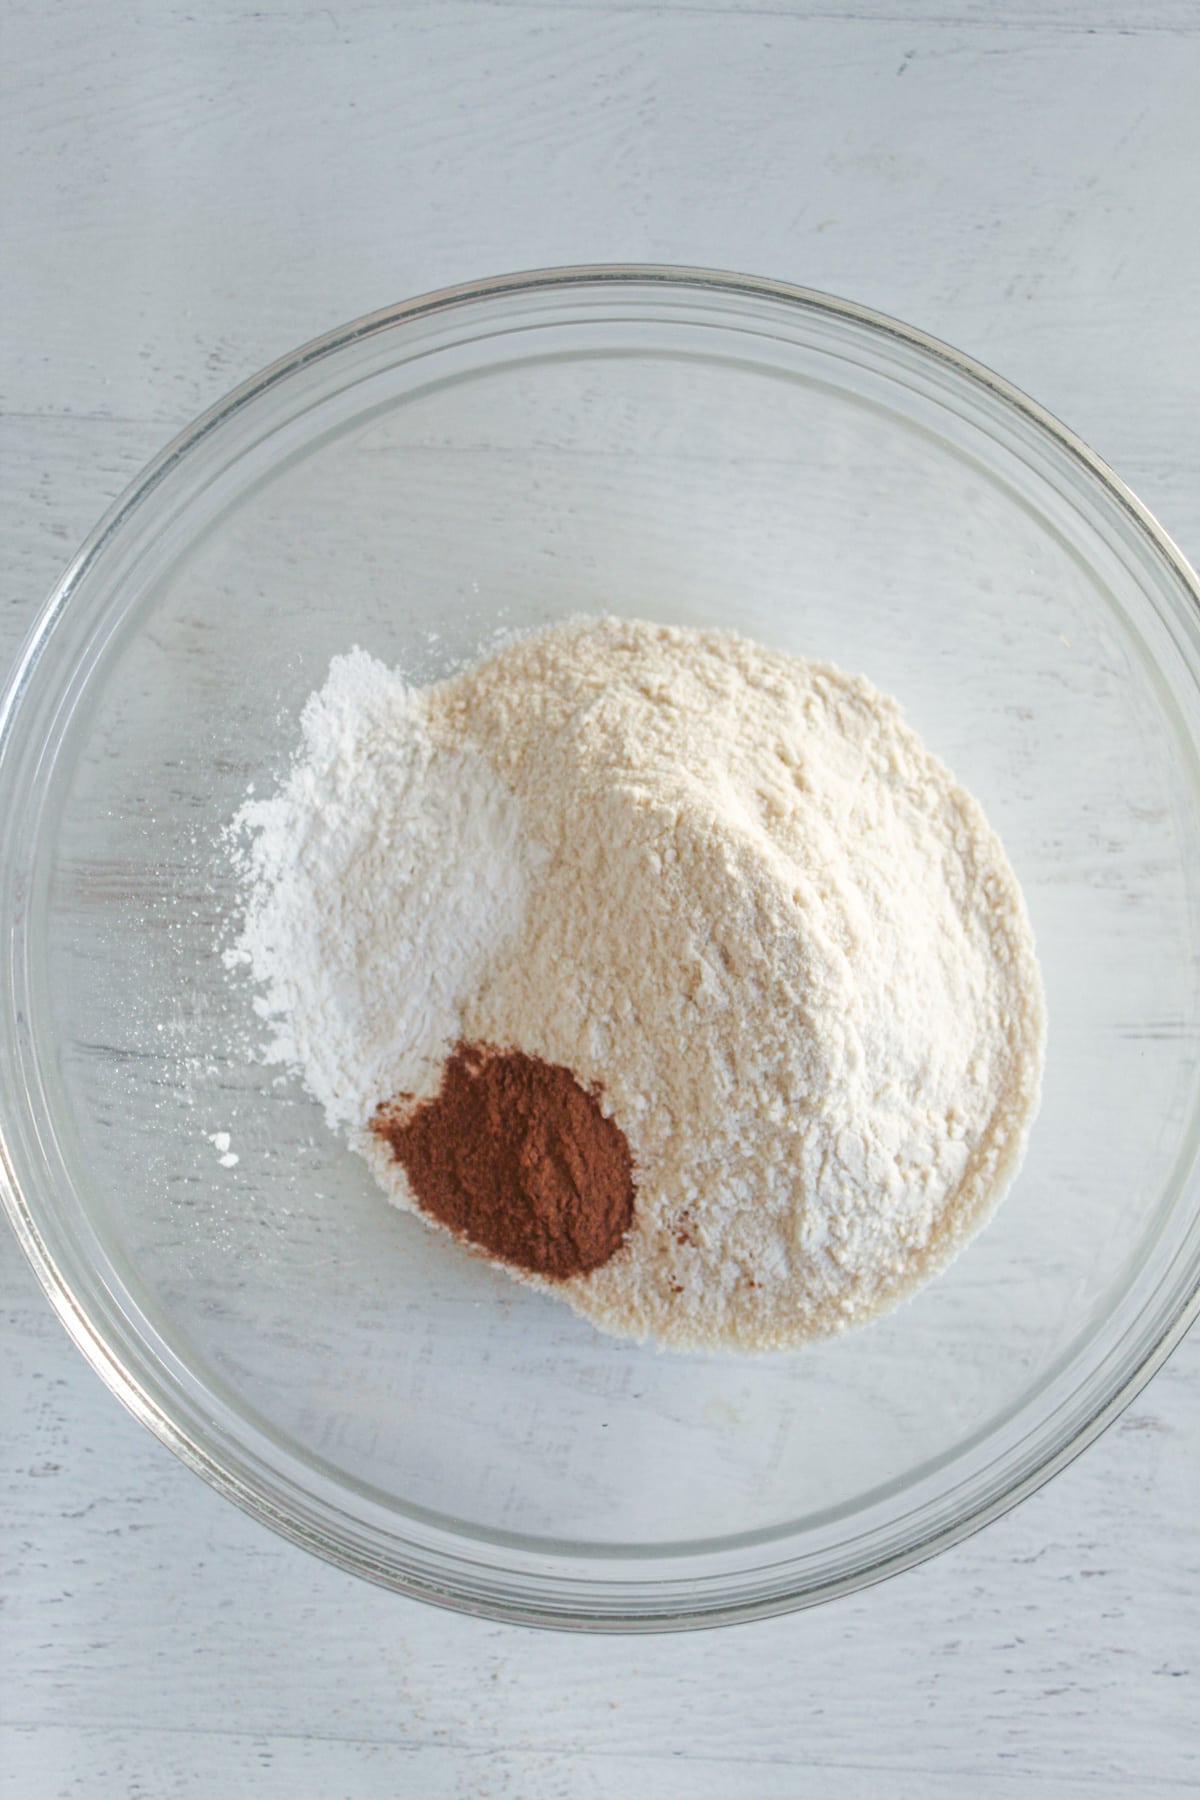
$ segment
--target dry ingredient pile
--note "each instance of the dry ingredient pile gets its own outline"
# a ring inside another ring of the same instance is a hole
[[[236,822],[247,909],[231,960],[261,984],[256,1006],[269,1028],[266,1058],[292,1066],[396,1202],[572,1305],[604,1329],[682,1348],[776,1349],[837,1332],[894,1304],[943,1267],[992,1213],[1019,1164],[1039,1098],[1045,1031],[1042,991],[1025,904],[1000,844],[975,803],[870,683],[727,634],[608,619],[579,621],[516,639],[467,672],[422,690],[359,650],[337,659],[302,715],[303,744],[278,794],[245,804]]]

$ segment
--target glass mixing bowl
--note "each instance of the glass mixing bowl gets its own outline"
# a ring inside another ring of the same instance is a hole
[[[1196,578],[1145,510],[1077,440],[1009,386],[954,351],[861,308],[768,282],[687,270],[611,267],[516,276],[430,296],[336,330],[247,383],[170,445],[99,526],[50,599],[6,694],[0,741],[0,1079],[5,1197],[18,1233],[65,1325],[109,1385],[188,1464],[264,1521],[339,1565],[411,1594],[510,1619],[590,1628],[688,1626],[778,1611],[840,1593],[912,1563],[1010,1506],[1094,1436],[1170,1351],[1196,1309],[1200,1251],[1197,1121],[1200,616]],[[668,1354],[608,1338],[393,1210],[298,1088],[247,1055],[249,994],[226,975],[216,945],[237,899],[220,834],[252,782],[260,793],[286,768],[301,705],[336,653],[358,643],[422,681],[445,674],[506,629],[599,610],[720,628],[863,672],[901,699],[913,724],[983,802],[1022,880],[1038,937],[1051,1021],[1044,1104],[1024,1170],[994,1222],[946,1274],[891,1316],[841,1340],[759,1360]]]

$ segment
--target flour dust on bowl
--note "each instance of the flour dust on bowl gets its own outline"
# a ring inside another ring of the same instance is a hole
[[[169,448],[97,529],[54,595],[9,687],[0,730],[0,1083],[5,1198],[21,1239],[68,1329],[113,1388],[186,1462],[274,1527],[343,1566],[403,1591],[496,1616],[597,1630],[705,1624],[806,1605],[903,1567],[1011,1505],[1088,1440],[1160,1362],[1194,1315],[1200,1266],[1197,1112],[1200,628],[1195,577],[1147,513],[1076,440],[994,376],[916,332],[822,296],[710,272],[614,268],[511,277],[414,301],[332,334],[249,382]],[[503,641],[582,615],[724,635],[870,678],[978,803],[1005,847],[1035,933],[1050,1026],[1039,1115],[1019,1177],[992,1220],[936,1280],[859,1331],[754,1358],[619,1340],[391,1207],[301,1083],[256,1059],[262,1029],[219,953],[243,898],[224,833],[239,808],[279,792],[304,704],[353,645],[418,687],[441,682]]]

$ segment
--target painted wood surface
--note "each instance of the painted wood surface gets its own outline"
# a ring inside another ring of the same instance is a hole
[[[712,263],[797,280],[885,308],[970,350],[1034,393],[1106,455],[1193,557],[1200,558],[1200,238],[1200,18],[1189,0],[820,4],[483,4],[198,7],[11,5],[0,29],[0,322],[0,658],[7,663],[70,549],[145,459],[202,405],[297,341],[390,299],[500,268],[622,258]],[[928,1794],[1171,1795],[1200,1789],[1196,1675],[1200,1654],[1200,1347],[1193,1338],[1099,1444],[1019,1511],[925,1567],[830,1608],[731,1632],[637,1642],[572,1640],[447,1616],[362,1586],[283,1544],[209,1492],[125,1415],[66,1341],[7,1234],[0,1242],[0,1791],[18,1796],[393,1795],[509,1797]]]

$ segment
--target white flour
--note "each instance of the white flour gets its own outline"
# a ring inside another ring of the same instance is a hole
[[[870,684],[729,637],[606,620],[581,623],[519,640],[464,676],[417,694],[362,654],[339,660],[305,715],[305,749],[280,797],[249,804],[251,901],[242,944],[277,1030],[269,1054],[297,1064],[334,1123],[346,1124],[394,1199],[412,1205],[401,1169],[361,1129],[375,1104],[397,1091],[434,1092],[441,1058],[458,1036],[523,1049],[598,1085],[630,1144],[639,1181],[634,1227],[621,1251],[596,1272],[550,1286],[603,1327],[678,1345],[771,1349],[837,1331],[899,1300],[947,1262],[990,1213],[1018,1165],[1038,1098],[1044,1039],[1043,1000],[1028,921],[1014,877],[980,810]]]
[[[245,804],[236,823],[252,835],[241,861],[249,898],[243,931],[227,961],[247,963],[264,990],[256,1008],[273,1029],[265,1059],[297,1066],[332,1127],[359,1127],[387,1094],[435,1091],[442,1059],[455,1040],[462,997],[477,986],[497,945],[516,927],[540,852],[520,831],[518,806],[477,752],[468,746],[436,747],[425,724],[422,699],[377,661],[358,650],[334,659],[325,685],[304,707],[302,749],[278,796]]]

